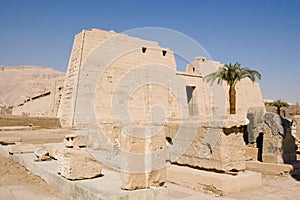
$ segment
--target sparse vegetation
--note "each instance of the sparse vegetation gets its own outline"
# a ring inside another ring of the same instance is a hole
[[[280,115],[281,113],[281,108],[286,107],[290,106],[289,105],[289,104],[285,102],[280,100],[278,100],[268,103],[269,106],[273,106],[276,107],[277,111],[277,114]]]
[[[235,114],[236,112],[236,91],[235,87],[237,82],[244,78],[250,78],[251,81],[254,82],[256,78],[261,79],[261,75],[258,71],[254,70],[252,70],[246,67],[241,67],[240,63],[235,63],[233,66],[230,62],[227,66],[227,64],[220,68],[215,72],[206,76],[205,79],[208,82],[213,82],[217,80],[217,83],[220,84],[224,81],[229,85],[229,96],[230,110],[230,114]]]

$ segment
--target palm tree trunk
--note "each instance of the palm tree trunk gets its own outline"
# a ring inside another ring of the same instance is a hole
[[[235,84],[234,84],[230,86],[229,91],[229,98],[230,110],[230,114],[236,114],[236,93]]]
[[[279,111],[281,111],[281,107],[277,107],[277,113],[279,116],[281,112]]]

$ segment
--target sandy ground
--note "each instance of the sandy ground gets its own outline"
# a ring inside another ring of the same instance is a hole
[[[47,196],[56,197],[57,199],[68,200],[68,198],[61,193],[52,186],[48,185],[44,180],[37,176],[32,174],[26,169],[24,167],[8,158],[4,157],[0,153],[0,187],[5,186],[10,186],[21,185],[36,193]],[[53,129],[51,130],[47,129],[42,130],[29,130],[7,131],[0,131],[0,137],[11,136],[21,137],[24,144],[25,143],[38,144],[54,142],[61,142],[66,134],[73,132],[73,130],[63,129]]]
[[[53,197],[57,199],[67,200],[68,198],[53,187],[49,185],[39,177],[32,174],[22,166],[9,159],[4,157],[0,153],[0,188],[18,185],[24,186],[30,190],[42,195]],[[246,200],[255,199],[263,200],[270,199],[297,199],[300,195],[300,177],[294,178],[288,176],[284,177],[268,176],[263,176],[263,187],[254,189],[249,191],[245,191],[227,196],[227,198],[242,199]],[[22,138],[23,143],[39,144],[48,143],[53,143],[62,142],[65,135],[74,132],[74,130],[66,129],[43,129],[41,130],[29,130],[7,131],[0,131],[0,137],[7,136],[16,136]],[[212,195],[199,194],[200,199],[214,199]],[[175,191],[183,190],[183,188],[176,187]],[[190,191],[189,194],[195,193],[194,191]]]
[[[58,199],[66,200],[70,199],[68,198],[58,191],[52,186],[48,185],[44,180],[37,176],[32,174],[22,166],[8,158],[6,158],[1,155],[0,156],[0,187],[5,186],[13,186],[20,185],[24,186],[29,190],[33,191],[36,193],[41,195],[54,197]]]

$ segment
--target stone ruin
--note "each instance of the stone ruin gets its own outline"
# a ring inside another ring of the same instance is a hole
[[[71,180],[99,176],[102,167],[108,168],[119,171],[122,175],[122,189],[131,190],[163,186],[167,181],[175,182],[191,188],[203,191],[208,191],[222,195],[236,190],[254,187],[260,184],[261,178],[259,174],[246,174],[247,160],[256,160],[273,163],[284,163],[294,161],[295,157],[294,139],[290,121],[275,114],[266,113],[259,85],[243,78],[236,86],[237,115],[229,115],[228,85],[224,84],[207,84],[203,78],[224,65],[220,63],[203,57],[196,57],[194,61],[186,66],[186,72],[177,72],[174,54],[170,49],[160,47],[156,42],[144,40],[115,32],[92,29],[83,31],[75,36],[65,81],[52,107],[60,119],[62,126],[76,129],[79,135],[67,135],[64,141],[65,146],[73,148],[59,153],[52,149],[46,151],[55,156],[60,161],[59,174]],[[250,181],[244,186],[231,179],[228,180],[233,187],[228,187],[227,178],[217,178],[223,174],[237,175]],[[80,170],[80,163],[89,161],[92,170]],[[197,174],[191,179],[184,179],[180,173]],[[208,179],[197,173],[202,171],[213,173]],[[72,167],[76,173],[69,171]],[[81,171],[86,171],[85,176]],[[219,187],[220,182],[224,185]]]
[[[247,126],[246,131],[244,135],[246,143],[248,147],[257,151],[252,157],[253,160],[257,160],[262,162],[271,163],[276,163],[280,164],[289,163],[296,161],[296,148],[295,138],[293,135],[296,131],[293,121],[273,113],[264,112],[261,108],[250,107],[247,116],[250,122]]]
[[[156,42],[148,41],[113,32],[93,29],[81,31],[75,38],[58,113],[62,126],[76,128],[95,158],[105,165],[118,170],[122,173],[123,184],[122,188],[130,190],[160,186],[166,182],[166,160],[171,163],[207,170],[230,173],[245,170],[245,153],[243,135],[245,126],[248,122],[246,116],[249,107],[258,107],[264,110],[264,106],[261,93],[258,84],[246,79],[237,84],[237,115],[229,115],[228,107],[229,103],[227,95],[228,85],[207,84],[202,78],[224,65],[220,63],[203,57],[197,57],[192,63],[188,65],[185,72],[176,72],[176,63],[173,52],[168,49],[159,47]]]

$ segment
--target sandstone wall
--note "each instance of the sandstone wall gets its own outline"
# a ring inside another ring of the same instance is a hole
[[[42,117],[57,117],[58,107],[59,106],[62,93],[62,87],[63,81],[61,80],[56,80],[52,85],[52,87],[50,91],[46,93],[42,94],[38,96],[32,97],[28,99],[21,104],[17,106],[13,107],[12,114],[15,115],[21,115],[26,114],[27,116]]]
[[[248,110],[251,107],[262,107],[265,112],[265,108],[260,88],[258,83],[252,83],[250,79],[246,78],[243,79],[237,83],[236,88],[236,109],[237,109],[236,113],[236,118],[246,118]],[[207,74],[204,69],[207,68],[218,68],[223,67],[224,64],[222,64],[219,62],[211,60],[209,60],[204,57],[197,57],[194,62],[187,66],[187,71],[190,72],[194,71],[200,73],[204,78]],[[228,86],[224,81],[222,85],[223,86],[225,94],[225,98],[226,115],[229,115],[229,88]],[[209,84],[211,83],[206,83]]]
[[[69,61],[68,67],[64,84],[64,88],[62,96],[61,104],[60,104],[58,112],[58,116],[61,120],[62,126],[72,127],[74,122],[73,118],[74,114],[74,109],[76,105],[77,86],[78,82],[79,73],[81,66],[85,61],[88,56],[93,50],[97,46],[108,38],[113,36],[116,32],[110,31],[109,32],[95,29],[89,30],[84,30],[75,36],[71,54]]]
[[[233,126],[241,127],[245,126],[248,108],[252,106],[264,107],[259,86],[247,80],[241,81],[237,86],[237,103],[238,115],[229,115],[228,86],[215,84],[211,85],[204,82],[203,77],[213,72],[223,65],[218,62],[199,57],[191,64],[187,66],[186,72],[176,72],[176,65],[173,52],[168,49],[159,47],[157,43],[134,38],[126,35],[92,29],[88,31],[83,31],[75,37],[59,113],[63,125],[76,127],[91,148],[117,152],[121,149],[130,149],[134,146],[122,146],[122,133],[128,132],[134,128],[139,128],[138,132],[143,138],[147,132],[166,135],[170,160],[182,164],[196,167],[221,170],[223,171],[244,169],[245,152],[243,148],[243,129],[231,130]],[[156,140],[150,140],[151,146],[157,146]],[[146,148],[141,148],[141,152],[152,152]],[[157,145],[163,149],[164,145]]]
[[[51,94],[48,94],[48,95],[40,97],[36,99],[28,101],[23,104],[13,108],[12,114],[15,115],[20,115],[25,114],[29,116],[31,116],[48,117],[50,113],[52,106],[53,98]]]

